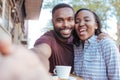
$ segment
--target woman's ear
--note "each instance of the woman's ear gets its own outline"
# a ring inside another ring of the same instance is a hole
[[[98,25],[96,21],[95,25],[95,29],[98,29]]]

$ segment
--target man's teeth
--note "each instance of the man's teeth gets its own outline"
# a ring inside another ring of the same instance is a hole
[[[64,29],[66,30],[62,30],[68,32],[71,30],[69,29]]]

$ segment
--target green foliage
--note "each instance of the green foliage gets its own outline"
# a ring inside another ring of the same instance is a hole
[[[117,14],[118,24],[120,24],[120,0],[116,1],[110,3],[115,7]]]

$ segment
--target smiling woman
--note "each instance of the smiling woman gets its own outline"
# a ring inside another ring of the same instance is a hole
[[[90,10],[91,9],[81,8],[83,9],[79,9],[75,15],[75,34],[74,39],[76,39],[74,46],[74,68],[75,74],[82,77],[86,80],[90,80],[88,79],[95,80],[120,80],[120,55],[117,47],[115,42],[111,39],[106,37],[107,38],[104,38],[99,41],[98,42],[97,38],[101,32],[101,25],[100,20],[96,13]]]

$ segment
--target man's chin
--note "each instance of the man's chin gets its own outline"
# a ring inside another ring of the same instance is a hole
[[[71,37],[71,35],[62,35],[62,38],[67,39]]]
[[[71,34],[64,34],[59,32],[55,30],[55,32],[57,35],[58,36],[63,39],[67,39],[71,37]]]

